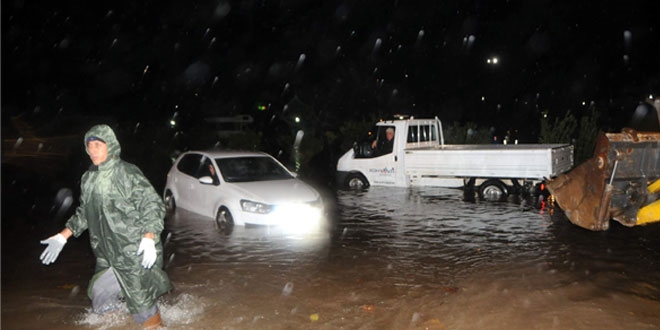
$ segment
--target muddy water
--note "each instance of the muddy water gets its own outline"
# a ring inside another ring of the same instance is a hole
[[[218,232],[212,220],[181,210],[166,220],[167,231],[171,236],[166,246],[167,269],[176,289],[161,299],[160,306],[169,329],[660,329],[660,225],[629,229],[615,225],[607,232],[593,233],[570,225],[559,211],[529,208],[515,200],[504,203],[463,202],[460,191],[441,189],[386,189],[373,187],[365,192],[339,192],[328,198],[330,226],[328,231],[302,235],[271,228],[237,228],[229,235]],[[37,262],[41,247],[32,241],[7,236],[4,228],[3,247],[2,327],[8,329],[138,329],[125,313],[100,317],[89,312],[89,303],[84,293],[93,265],[85,237],[69,244],[55,265],[44,267]],[[27,253],[9,254],[7,248],[24,247]],[[16,233],[27,229],[13,228]]]

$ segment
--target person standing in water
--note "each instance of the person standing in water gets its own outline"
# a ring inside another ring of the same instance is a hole
[[[172,289],[171,283],[163,268],[163,252],[160,235],[164,227],[165,206],[162,200],[138,167],[122,160],[120,156],[121,148],[113,130],[108,125],[96,125],[85,134],[84,145],[93,165],[82,175],[80,204],[61,232],[40,242],[47,246],[40,258],[43,264],[48,265],[55,261],[69,238],[80,236],[85,230],[89,230],[90,244],[96,258],[96,268],[88,289],[94,312],[101,314],[116,311],[124,300],[135,321],[147,329],[159,329],[162,325],[161,317],[156,302],[157,298]]]

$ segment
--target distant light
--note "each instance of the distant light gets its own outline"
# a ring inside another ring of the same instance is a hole
[[[489,58],[485,61],[489,64],[496,65],[500,62],[499,61],[498,57],[491,57],[493,58]]]
[[[547,118],[548,116],[545,112],[543,115],[543,118]]]
[[[497,57],[494,57],[492,60],[493,64],[498,64],[499,61]]]
[[[653,94],[649,94],[649,99],[651,100],[655,99],[654,98]]]
[[[169,124],[170,124],[171,127],[175,127],[176,125],[176,121],[174,120],[170,120]]]
[[[481,101],[485,101],[486,97],[485,99],[485,96],[482,96],[481,99]]]
[[[586,101],[582,101],[582,105],[585,106],[586,105]]]
[[[295,116],[297,117],[295,117],[295,122],[298,123],[300,123],[300,117]]]

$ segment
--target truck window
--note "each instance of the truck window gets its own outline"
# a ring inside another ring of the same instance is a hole
[[[430,140],[430,136],[429,127],[428,125],[420,125],[420,130],[421,128],[420,135],[420,142],[425,142]]]
[[[393,151],[393,147],[395,132],[395,126],[379,126],[377,135],[376,139],[372,144],[372,149],[374,149],[374,156],[378,156],[391,153]]]
[[[408,129],[407,143],[417,142],[418,131],[418,127],[416,126],[409,126]]]

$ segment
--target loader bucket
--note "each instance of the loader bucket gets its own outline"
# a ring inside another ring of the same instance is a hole
[[[660,150],[660,132],[639,132],[626,128],[620,133],[600,133],[597,140],[594,156],[571,171],[548,181],[547,186],[557,203],[564,211],[569,220],[576,225],[593,231],[608,230],[609,220],[613,219],[626,226],[640,225],[660,221]]]

